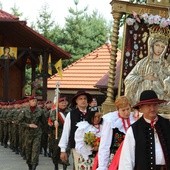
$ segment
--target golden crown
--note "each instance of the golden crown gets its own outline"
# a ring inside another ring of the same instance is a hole
[[[169,27],[161,27],[157,25],[151,25],[153,26],[149,27],[149,31],[150,37],[157,38],[161,39],[166,40],[168,41],[170,38],[170,31]]]

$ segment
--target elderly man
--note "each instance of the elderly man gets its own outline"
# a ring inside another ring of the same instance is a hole
[[[124,143],[122,149],[121,156],[120,154],[119,170],[134,170],[132,169],[141,170],[169,170],[170,168],[170,121],[158,115],[158,105],[166,101],[163,100],[159,100],[156,93],[152,90],[146,90],[141,93],[140,98],[140,102],[133,107],[137,109],[144,115],[139,119],[129,128],[125,137]]]

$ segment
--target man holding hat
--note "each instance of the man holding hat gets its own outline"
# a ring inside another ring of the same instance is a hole
[[[156,93],[152,90],[146,90],[141,93],[140,98],[140,102],[135,105],[134,108],[139,110],[144,115],[133,124],[131,126],[128,130],[125,138],[121,153],[119,165],[119,170],[134,170],[132,169],[141,170],[170,170],[170,122],[169,120],[158,115],[158,105],[167,101],[159,100]]]
[[[71,150],[72,149],[74,164],[76,170],[77,170],[77,162],[78,156],[74,148],[75,148],[75,142],[74,135],[75,137],[75,132],[77,128],[76,124],[81,121],[85,120],[85,119],[87,115],[87,109],[88,105],[91,101],[92,100],[92,96],[88,93],[84,91],[80,90],[82,91],[78,91],[76,95],[72,98],[72,104],[75,108],[67,114],[65,121],[61,138],[59,142],[59,147],[61,148],[61,152],[60,157],[62,161],[67,161],[68,157],[66,151],[66,150],[69,146]]]

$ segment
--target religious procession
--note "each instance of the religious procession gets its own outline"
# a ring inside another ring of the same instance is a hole
[[[110,51],[109,69],[106,74],[102,77],[103,82],[107,84],[105,90],[96,88],[96,84],[93,84],[93,90],[89,90],[87,84],[93,80],[87,78],[86,72],[83,70],[81,76],[81,67],[86,67],[84,65],[86,57],[77,61],[67,68],[61,71],[61,60],[56,57],[59,52],[64,59],[70,56],[56,47],[52,46],[53,51],[48,51],[39,49],[38,53],[34,48],[25,49],[16,60],[5,58],[0,60],[1,77],[5,77],[1,81],[3,85],[1,92],[2,96],[0,103],[0,137],[1,147],[9,149],[17,155],[20,155],[25,161],[25,167],[29,170],[35,170],[39,167],[40,161],[39,156],[43,155],[50,158],[54,170],[62,169],[66,170],[70,167],[74,170],[170,170],[170,8],[166,8],[170,3],[165,0],[153,2],[149,0],[143,4],[139,2],[111,1],[114,22],[113,27],[113,34]],[[22,77],[22,70],[18,70],[19,66],[28,62],[32,62],[32,76],[33,84],[32,95],[23,97],[23,81],[26,77]],[[119,27],[119,21],[125,16],[124,44],[119,63],[117,45],[118,41]],[[43,68],[42,85],[36,83],[36,66],[43,61]],[[46,76],[49,72],[49,59],[56,62],[55,67],[57,71],[57,75],[48,77]],[[41,56],[32,61],[31,58],[17,62],[29,51],[30,56],[34,54],[38,55],[41,51]],[[33,37],[37,36],[46,46],[50,47],[50,43],[44,40],[41,36],[34,33]],[[10,82],[9,75],[13,75],[17,81],[10,87]],[[96,75],[96,65],[92,65],[91,69],[87,67],[88,73],[94,70]],[[104,53],[98,51],[93,60],[99,57]],[[37,95],[36,90],[42,90],[42,96]],[[20,80],[18,80],[13,72],[18,73]],[[22,33],[28,33],[24,25]],[[101,70],[104,59],[98,69],[97,72]],[[80,63],[75,71],[72,67]],[[73,80],[78,74],[81,79]],[[67,79],[69,74],[73,75],[70,79]],[[64,87],[69,84],[68,90]],[[12,98],[17,100],[7,101]],[[109,48],[109,44],[103,46]],[[12,67],[17,63],[17,67]],[[76,80],[76,84],[71,83]],[[92,53],[88,54],[91,58]],[[103,78],[107,76],[107,80]],[[101,100],[103,96],[105,100]],[[70,74],[68,72],[70,68]]]

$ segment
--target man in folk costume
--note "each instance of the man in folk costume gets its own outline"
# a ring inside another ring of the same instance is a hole
[[[159,104],[164,103],[166,100],[160,100],[154,90],[144,90],[140,96],[140,101],[133,107],[143,113],[143,116],[139,119],[128,129],[123,145],[120,158],[119,166],[119,170],[170,170],[170,121],[162,116],[158,115],[158,108]]]
[[[70,150],[71,149],[73,156],[74,165],[76,170],[77,170],[78,158],[79,155],[78,154],[75,150],[75,141],[74,136],[75,138],[75,132],[77,128],[77,126],[76,126],[78,122],[85,120],[86,117],[88,113],[87,111],[88,103],[90,103],[92,99],[91,95],[90,94],[86,92],[81,90],[82,91],[78,91],[76,95],[72,98],[72,104],[75,108],[70,111],[67,115],[65,121],[61,138],[59,144],[60,149],[61,147],[61,152],[60,157],[62,161],[66,161],[68,160],[68,156],[66,152],[67,147],[69,146]]]
[[[65,119],[66,111],[67,111],[68,101],[67,102],[66,97],[60,97],[58,100],[58,120],[56,123],[56,105],[52,106],[52,108],[48,122],[49,128],[49,146],[51,150],[52,156],[52,160],[54,164],[55,167],[54,170],[58,170],[59,169],[58,164],[61,163],[60,156],[60,149],[58,145],[59,140],[61,136]],[[63,170],[67,169],[67,165],[69,165],[69,163],[67,162],[63,162]],[[56,140],[56,137],[56,129],[58,132],[58,136]]]
[[[97,170],[108,170],[108,169],[110,158],[111,157],[114,155],[124,139],[126,132],[130,125],[135,122],[135,119],[132,112],[131,111],[131,106],[128,99],[124,96],[121,96],[117,98],[115,102],[115,105],[117,109],[116,111],[108,113],[103,116],[103,126],[101,134],[101,138],[99,147],[98,156],[98,166]]]

